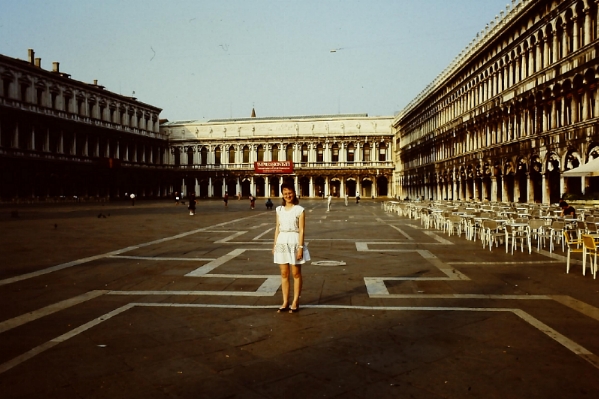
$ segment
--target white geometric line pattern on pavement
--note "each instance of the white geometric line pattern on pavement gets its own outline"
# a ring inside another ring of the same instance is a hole
[[[411,250],[387,249],[379,250],[373,250],[369,249],[368,245],[374,242],[356,242],[356,247],[359,252],[415,252],[419,254],[430,263],[443,273],[448,277],[414,277],[410,276],[406,277],[364,277],[365,280],[369,279],[371,285],[379,288],[372,288],[376,291],[382,289],[381,284],[384,286],[383,280],[470,280],[469,278],[458,270],[449,266],[441,261],[430,251],[417,249]]]
[[[110,291],[104,290],[94,290],[75,297],[70,298],[47,306],[11,319],[0,322],[0,333],[7,331],[43,317],[47,316],[60,311],[96,298]]]
[[[262,214],[256,214],[254,215],[229,221],[206,227],[182,233],[172,236],[128,247],[102,254],[68,262],[44,269],[29,273],[5,279],[0,281],[0,286],[13,283],[51,273],[57,271],[111,256],[118,255],[141,248],[181,238],[201,232],[208,231],[215,228],[224,226],[244,220],[260,216]]]
[[[413,238],[404,231],[398,227],[389,223],[382,219],[378,218],[377,217],[377,221],[382,223],[396,230],[401,234],[406,237],[407,240],[411,241],[415,240]]]
[[[457,307],[396,307],[386,306],[382,307],[366,306],[330,305],[301,305],[305,309],[333,309],[382,311],[443,311],[466,312],[510,312],[525,322],[589,363],[599,370],[599,357],[594,354],[584,347],[553,329],[531,315],[519,309],[509,308],[479,308]],[[23,354],[0,365],[0,374],[5,372],[43,352],[113,317],[136,307],[198,308],[239,309],[272,309],[272,306],[221,305],[209,304],[152,303],[132,303],[120,307],[83,325],[38,346]]]
[[[205,275],[209,273],[213,270],[225,263],[231,260],[249,250],[259,250],[266,251],[270,249],[253,249],[238,248],[200,267],[184,275],[190,277],[200,277]]]
[[[109,258],[127,259],[136,260],[142,260],[165,261],[212,261],[216,258],[185,258],[163,257],[151,257],[131,256],[127,256],[119,255],[117,256],[109,256]]]
[[[450,241],[445,239],[431,231],[424,231],[424,235],[425,234],[433,238],[440,243],[446,245],[455,245],[454,243]],[[419,243],[422,244],[427,244],[425,243]]]

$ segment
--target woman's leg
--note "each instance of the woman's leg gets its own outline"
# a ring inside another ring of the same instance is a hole
[[[288,306],[289,295],[290,287],[290,277],[289,264],[280,264],[281,280],[281,287],[282,291],[283,301],[281,308],[287,308]]]
[[[294,290],[293,301],[290,309],[297,309],[299,306],[299,299],[301,294],[302,286],[302,282],[301,265],[292,265],[292,271],[294,283]]]

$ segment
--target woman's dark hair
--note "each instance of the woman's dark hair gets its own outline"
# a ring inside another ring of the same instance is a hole
[[[281,185],[281,195],[284,189],[286,189],[291,190],[294,194],[294,198],[292,202],[295,205],[299,204],[299,200],[297,197],[297,193],[296,193],[294,185],[289,183],[285,183]],[[284,198],[282,200],[282,204],[283,206],[286,205],[286,202]]]

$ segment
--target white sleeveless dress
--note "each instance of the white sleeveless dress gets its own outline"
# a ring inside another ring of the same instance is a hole
[[[279,222],[279,233],[274,248],[274,263],[279,264],[303,264],[311,259],[307,248],[307,244],[304,242],[303,259],[297,261],[296,256],[299,244],[299,220],[300,216],[304,211],[304,207],[295,204],[291,209],[286,210],[284,206],[280,206],[276,208]]]

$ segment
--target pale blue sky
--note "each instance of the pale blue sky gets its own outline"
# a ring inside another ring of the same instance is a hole
[[[71,74],[73,79],[91,83],[95,79],[108,90],[125,95],[134,94],[140,101],[164,108],[161,117],[171,120],[235,118],[249,117],[254,105],[258,117],[351,113],[367,113],[372,116],[392,115],[403,108],[434,79],[511,0],[314,0],[292,1],[257,0],[95,0],[0,0],[0,53],[11,57],[27,59],[27,48],[33,48],[44,69],[51,70],[53,61],[60,62],[61,71]]]

